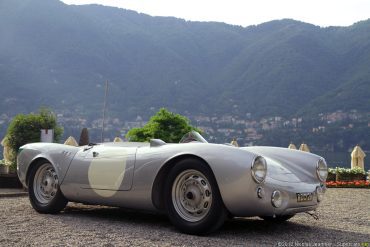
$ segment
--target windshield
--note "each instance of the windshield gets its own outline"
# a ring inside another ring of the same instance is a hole
[[[179,143],[184,143],[195,142],[208,143],[199,133],[195,131],[192,131],[184,135],[181,139]]]

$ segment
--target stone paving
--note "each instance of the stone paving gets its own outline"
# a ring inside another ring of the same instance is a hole
[[[0,197],[0,246],[115,246],[347,246],[365,247],[370,240],[370,189],[334,189],[328,189],[324,200],[318,209],[319,221],[306,214],[299,214],[283,224],[272,224],[256,217],[252,218],[240,218],[227,221],[219,231],[206,236],[194,236],[183,234],[177,231],[165,216],[110,207],[84,205],[76,203],[70,203],[62,213],[51,215],[37,213],[31,206],[27,197]]]

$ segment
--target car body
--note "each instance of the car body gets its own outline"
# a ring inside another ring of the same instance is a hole
[[[271,147],[236,147],[228,145],[207,143],[197,132],[191,132],[178,144],[168,144],[156,138],[148,143],[120,142],[77,147],[51,143],[34,143],[21,146],[17,159],[17,170],[19,178],[23,185],[29,189],[31,203],[36,210],[42,213],[56,213],[63,209],[69,201],[155,211],[167,213],[170,219],[180,231],[192,234],[204,234],[215,230],[220,227],[226,217],[242,217],[259,216],[265,219],[278,221],[288,219],[297,213],[315,210],[322,199],[325,189],[325,181],[327,174],[327,167],[324,159],[314,154],[285,148]]]

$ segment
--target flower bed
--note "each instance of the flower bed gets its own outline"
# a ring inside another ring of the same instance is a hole
[[[328,176],[327,181],[340,181],[349,182],[359,180],[366,180],[366,172],[360,168],[347,169],[345,168],[335,167],[337,168],[329,168],[328,171]]]
[[[337,167],[335,168],[329,168],[328,171],[328,175],[326,185],[329,188],[370,188],[370,186],[369,181],[366,181],[366,179],[367,173],[363,170],[359,168],[349,169]]]
[[[356,180],[354,181],[330,181],[326,182],[326,186],[329,188],[370,188],[370,183],[369,181],[361,180]]]

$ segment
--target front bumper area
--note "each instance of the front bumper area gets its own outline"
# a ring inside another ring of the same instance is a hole
[[[266,181],[262,184],[250,184],[250,189],[248,195],[246,195],[246,201],[242,200],[241,204],[245,205],[243,209],[239,207],[236,213],[231,212],[236,216],[242,217],[263,216],[275,216],[292,215],[298,213],[312,211],[316,209],[321,201],[326,190],[325,185],[318,183],[307,183],[303,182],[297,183],[284,182],[272,179],[273,178],[266,178]],[[275,191],[279,191],[280,203],[274,202],[274,195],[276,195]],[[318,195],[318,190],[321,194],[321,196]]]

